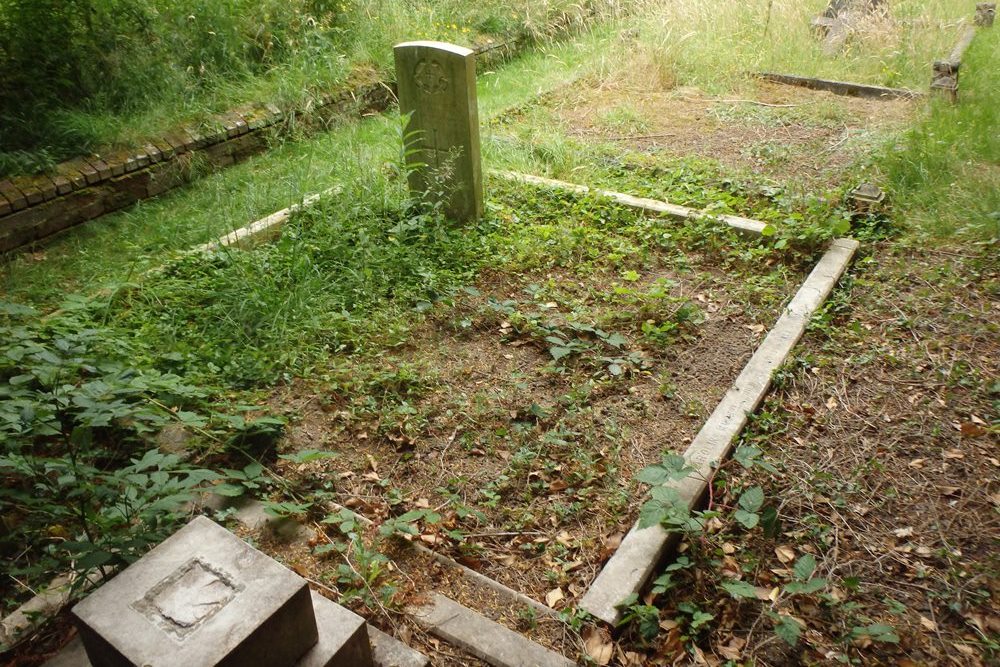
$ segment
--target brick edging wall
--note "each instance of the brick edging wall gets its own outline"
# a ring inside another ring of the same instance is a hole
[[[223,113],[196,127],[185,127],[169,132],[138,149],[112,152],[106,155],[74,159],[57,165],[52,173],[0,180],[0,254],[44,239],[74,226],[157,195],[190,181],[209,171],[230,166],[267,149],[271,140],[284,132],[294,117],[297,127],[322,127],[335,117],[347,113],[385,112],[395,102],[394,83],[374,81],[332,94],[321,95],[304,108],[287,114],[273,105],[249,106]],[[509,58],[526,42],[522,38],[476,48],[481,62],[487,65]]]

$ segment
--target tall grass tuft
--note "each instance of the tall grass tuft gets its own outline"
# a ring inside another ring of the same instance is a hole
[[[345,0],[0,0],[0,176],[40,169],[66,157],[114,144],[136,144],[183,121],[193,121],[247,102],[265,101],[287,106],[301,105],[317,92],[341,86],[354,74],[386,73],[391,65],[391,45],[409,39],[437,39],[469,45],[520,37],[539,40],[580,28],[588,21],[614,16],[619,12],[619,0],[541,0]]]
[[[677,0],[661,4],[641,30],[639,56],[645,70],[653,73],[665,85],[697,86],[717,92],[737,86],[749,71],[768,70],[890,86],[926,87],[932,61],[947,54],[956,40],[961,20],[971,20],[972,4],[963,0],[889,0],[887,15],[873,17],[853,29],[843,51],[833,56],[824,53],[823,44],[810,30],[810,21],[824,11],[828,0],[752,0],[722,3],[709,0]]]
[[[996,66],[1000,53],[1000,34],[995,30],[980,30],[962,61],[959,104],[952,104],[942,97],[933,99],[924,117],[896,144],[890,147],[878,162],[904,218],[919,238],[943,238],[954,236],[965,240],[995,242],[1000,239],[1000,86]]]

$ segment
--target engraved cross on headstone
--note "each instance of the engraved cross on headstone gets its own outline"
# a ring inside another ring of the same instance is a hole
[[[400,113],[409,117],[404,138],[408,166],[413,166],[409,174],[409,187],[416,196],[441,197],[444,211],[450,218],[461,221],[479,219],[483,210],[483,195],[474,52],[466,48],[441,42],[418,41],[399,44],[394,49]]]

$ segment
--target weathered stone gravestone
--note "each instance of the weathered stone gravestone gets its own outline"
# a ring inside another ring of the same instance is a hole
[[[470,49],[446,43],[427,41],[417,41],[398,44],[394,50],[400,112],[409,118],[405,131],[404,142],[411,191],[418,196],[428,196],[441,203],[445,214],[451,219],[465,221],[479,219],[483,210],[483,194],[480,143],[476,89],[475,53]]]
[[[984,2],[976,4],[975,25],[982,27],[991,27],[994,25],[996,13],[996,3],[988,3]]]
[[[866,18],[877,13],[886,12],[886,5],[885,0],[831,0],[823,14],[815,18],[812,22],[813,29],[824,41],[823,45],[824,53],[829,56],[833,56],[843,48],[851,31]]]
[[[73,614],[90,666],[104,667],[373,667],[372,651],[364,619],[309,590],[305,580],[203,516],[198,517],[73,608]]]

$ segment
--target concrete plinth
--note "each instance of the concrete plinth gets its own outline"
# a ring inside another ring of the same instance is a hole
[[[73,616],[93,667],[162,667],[174,666],[291,667],[315,645],[319,637],[308,584],[300,577],[206,518],[198,517],[73,608]]]

